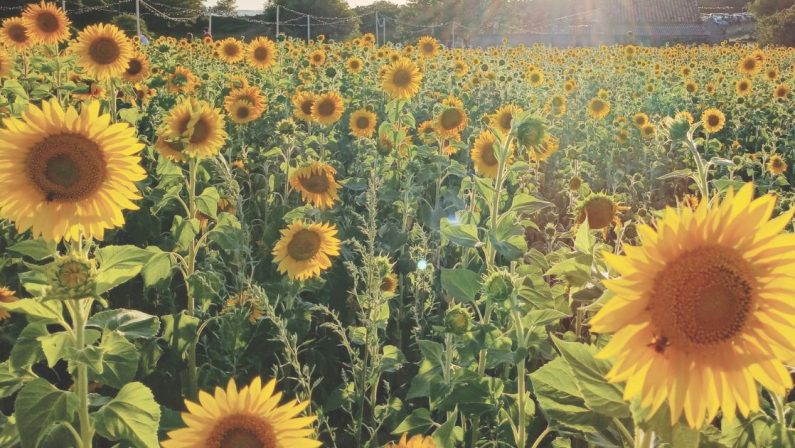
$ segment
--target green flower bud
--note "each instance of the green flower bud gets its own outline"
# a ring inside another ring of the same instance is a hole
[[[462,335],[468,332],[471,325],[472,317],[468,311],[463,307],[459,305],[455,305],[447,311],[445,318],[445,328],[447,332],[458,335]]]
[[[484,293],[488,299],[496,303],[501,303],[510,299],[514,291],[514,284],[512,275],[505,271],[495,271],[487,276],[484,282]]]
[[[65,256],[58,256],[54,262],[47,266],[47,272],[50,288],[46,295],[46,300],[67,300],[80,299],[96,296],[97,276],[96,264],[94,260],[90,260],[79,254],[71,253]]]

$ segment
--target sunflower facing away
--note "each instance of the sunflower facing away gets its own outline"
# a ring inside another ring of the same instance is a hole
[[[180,141],[184,145],[182,152],[191,157],[201,158],[212,157],[218,154],[226,139],[227,134],[224,128],[224,120],[219,110],[213,108],[205,101],[187,98],[172,109],[169,115],[164,121],[167,139]]]
[[[484,129],[475,140],[472,148],[470,154],[476,173],[489,178],[496,178],[499,167],[499,163],[496,152],[498,143],[494,134],[490,131]],[[510,153],[508,164],[511,162],[514,148],[512,143],[509,149]]]
[[[0,28],[0,41],[8,47],[18,50],[23,50],[29,47],[32,43],[30,36],[24,23],[22,17],[13,17],[2,20],[2,28]]]
[[[251,41],[246,48],[246,58],[249,64],[254,67],[260,69],[267,69],[274,64],[276,56],[276,46],[273,41],[265,37],[258,37]]]
[[[387,66],[382,77],[382,87],[387,94],[396,99],[409,99],[419,92],[422,75],[417,65],[412,61],[406,58],[402,58]]]
[[[725,124],[726,119],[724,114],[718,109],[711,108],[703,112],[701,119],[704,129],[708,132],[712,133],[716,133],[722,130]]]
[[[312,105],[311,110],[311,114],[312,120],[324,125],[328,125],[336,123],[341,117],[344,111],[344,107],[343,98],[336,92],[329,92],[318,95]]]
[[[642,246],[626,247],[626,256],[605,254],[606,260],[622,277],[603,282],[615,296],[591,320],[591,330],[598,333],[614,333],[611,340],[597,356],[616,360],[607,377],[612,382],[626,382],[624,399],[637,398],[650,417],[666,402],[671,411],[671,422],[676,424],[683,412],[689,425],[698,429],[721,411],[727,421],[733,420],[737,409],[744,417],[760,409],[756,382],[781,396],[794,385],[784,363],[795,359],[795,342],[792,274],[795,270],[795,234],[781,233],[791,222],[794,209],[771,220],[777,199],[769,194],[753,201],[753,184],[748,183],[736,193],[730,189],[723,201],[701,201],[697,209],[667,209],[656,230],[642,224],[637,226]]]
[[[282,236],[273,249],[274,260],[278,265],[278,271],[282,274],[286,273],[291,280],[305,280],[319,276],[322,271],[331,267],[331,257],[339,255],[340,251],[340,240],[336,237],[338,229],[332,224],[318,223],[308,223],[301,220],[295,220],[286,228],[281,231]]]
[[[367,109],[363,108],[356,111],[351,114],[349,120],[350,129],[353,136],[360,138],[371,138],[376,128],[377,118],[375,113]]]
[[[238,390],[234,380],[230,380],[225,391],[220,387],[216,388],[214,395],[200,390],[198,404],[187,400],[185,404],[188,411],[181,414],[186,427],[168,432],[168,439],[162,442],[163,448],[232,448],[249,447],[272,448],[311,448],[320,447],[322,443],[309,437],[315,431],[309,426],[316,420],[314,416],[297,417],[308,406],[309,400],[299,404],[295,399],[279,406],[282,395],[281,391],[274,394],[276,383],[273,379],[263,386],[258,376],[248,385]]]
[[[323,163],[315,162],[308,166],[299,169],[294,172],[290,178],[289,182],[292,187],[301,193],[304,203],[311,203],[316,207],[322,210],[333,207],[334,202],[338,199],[338,189],[342,186],[335,179],[336,170],[331,166]]]
[[[90,25],[78,34],[74,47],[74,51],[78,56],[78,62],[85,70],[88,75],[98,80],[103,80],[120,75],[126,71],[130,60],[134,54],[132,44],[122,31],[113,25],[107,24]]]
[[[110,115],[100,115],[100,102],[86,103],[80,112],[71,107],[65,111],[55,99],[43,103],[41,108],[31,104],[21,119],[9,118],[3,121],[4,129],[0,129],[0,192],[0,218],[15,222],[19,231],[31,230],[34,237],[42,235],[48,241],[73,240],[82,235],[88,238],[102,239],[106,230],[124,225],[123,209],[134,210],[138,208],[132,201],[141,199],[135,182],[145,179],[146,173],[140,165],[139,152],[144,148],[135,135],[135,129],[125,123],[110,124]]]
[[[619,213],[630,209],[613,200],[610,196],[601,193],[597,193],[591,195],[583,201],[579,207],[577,222],[582,223],[587,220],[589,228],[593,230],[598,230],[602,229],[606,232],[611,223],[616,227],[621,227],[621,222]]]
[[[37,4],[33,3],[28,5],[22,14],[23,23],[27,30],[29,36],[34,43],[51,45],[60,43],[69,39],[69,27],[71,23],[65,13],[57,6],[53,3],[43,3]]]
[[[432,437],[428,436],[416,435],[409,438],[408,434],[404,433],[399,442],[390,444],[387,448],[436,448],[435,442]]]

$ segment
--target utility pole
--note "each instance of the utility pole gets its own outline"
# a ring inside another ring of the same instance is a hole
[[[212,11],[209,12],[208,21],[208,33],[211,37],[212,35],[212,23],[213,15]]]
[[[62,0],[62,9],[64,13],[68,12],[66,10],[66,0]]]
[[[310,20],[310,15],[308,14],[306,15],[307,23],[307,44],[309,44],[311,39],[310,34],[311,27]]]
[[[375,31],[376,47],[378,47],[379,39],[379,24],[378,11],[376,11],[375,14]]]
[[[386,45],[387,41],[386,36],[386,17],[382,18],[382,39],[383,45]]]
[[[452,32],[451,48],[455,48],[455,32],[456,22],[453,21],[452,24],[452,29],[451,34]]]
[[[278,42],[280,27],[280,6],[278,3],[276,6],[276,39]]]
[[[141,35],[140,14],[140,0],[136,0],[136,21],[137,35],[139,39],[141,39]]]

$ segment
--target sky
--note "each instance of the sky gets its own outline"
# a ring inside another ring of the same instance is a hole
[[[263,8],[265,0],[237,0],[238,9],[247,10],[259,10]],[[360,6],[370,4],[376,0],[347,0],[351,6]],[[213,6],[216,2],[216,0],[205,0],[205,4],[208,6]],[[394,3],[405,3],[405,0],[390,0]],[[324,0],[317,0],[322,1]]]

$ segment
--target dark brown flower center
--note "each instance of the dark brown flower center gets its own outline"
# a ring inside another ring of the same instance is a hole
[[[707,119],[707,123],[712,127],[714,127],[720,124],[720,118],[719,116],[715,114],[710,114]]]
[[[327,175],[323,172],[314,172],[307,176],[300,176],[299,180],[303,188],[313,193],[319,194],[327,192],[330,186],[330,183]]]
[[[201,116],[192,124],[192,128],[190,130],[190,137],[189,142],[195,144],[200,143],[204,143],[212,133],[212,126],[204,116]],[[189,126],[193,118],[188,114],[180,123],[178,128],[181,135],[183,135],[189,131]]]
[[[370,120],[367,116],[361,116],[356,118],[355,124],[358,129],[365,130],[369,128],[370,124]]]
[[[136,58],[134,58],[129,61],[127,70],[127,74],[132,76],[140,74],[143,69],[143,65],[141,61]]]
[[[394,72],[392,77],[393,79],[393,83],[398,87],[404,88],[409,86],[412,80],[412,76],[410,71],[406,69],[399,69]]]
[[[461,111],[457,108],[448,108],[442,112],[440,122],[443,129],[448,130],[452,130],[458,128],[462,124],[464,116]]]
[[[334,114],[336,110],[336,103],[331,99],[322,99],[317,105],[317,111],[320,116],[325,117],[330,116]]]
[[[311,111],[314,103],[314,99],[305,99],[301,104],[301,108],[302,112],[306,115],[311,115]]]
[[[303,229],[295,233],[288,244],[287,249],[288,255],[293,259],[299,261],[305,261],[311,259],[319,252],[321,243],[321,237],[317,233],[307,229]]]
[[[260,46],[255,49],[253,53],[254,58],[258,61],[266,61],[269,57],[269,52],[267,48],[263,46]]]
[[[105,65],[113,63],[117,61],[121,53],[121,50],[117,42],[111,38],[103,38],[105,37],[96,39],[90,44],[88,52],[91,59],[96,63],[101,65]]]
[[[106,165],[102,152],[97,144],[81,135],[75,134],[55,134],[47,137],[32,148],[28,155],[26,167],[28,177],[39,190],[44,193],[48,201],[75,202],[89,197],[99,189],[105,179]]]
[[[7,34],[10,39],[15,42],[20,44],[24,43],[28,41],[28,37],[26,32],[26,28],[20,24],[16,24],[10,26],[7,30]]]
[[[499,163],[495,156],[494,149],[494,144],[490,142],[485,144],[481,147],[481,158],[482,162],[489,166],[494,166]]]
[[[40,30],[45,33],[53,33],[59,29],[60,22],[54,13],[46,11],[38,14],[35,21]]]
[[[613,220],[615,212],[615,205],[609,198],[597,196],[589,200],[585,205],[585,210],[588,221],[588,224],[591,229],[601,229],[607,227]]]
[[[278,442],[275,430],[271,424],[263,418],[251,415],[241,414],[233,414],[226,417],[216,424],[206,442],[206,447],[211,448],[276,448]]]

